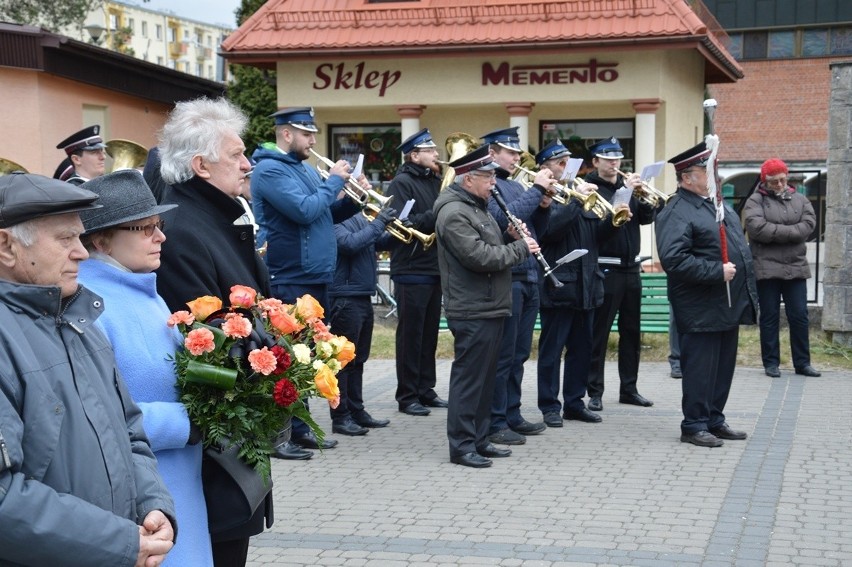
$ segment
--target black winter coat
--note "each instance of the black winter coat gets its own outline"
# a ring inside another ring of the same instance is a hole
[[[431,170],[410,162],[404,162],[389,186],[386,195],[393,197],[392,205],[398,212],[402,211],[408,200],[415,199],[415,203],[407,218],[413,225],[415,229],[428,235],[435,231],[435,215],[433,207],[440,191],[441,179]],[[392,243],[390,264],[391,276],[408,275],[423,275],[439,277],[437,246],[432,246],[426,251],[417,239],[408,245],[397,240]]]
[[[728,307],[727,291],[724,280],[719,225],[715,219],[715,211],[711,201],[680,187],[676,194],[658,215],[655,226],[658,252],[663,268],[668,276],[668,296],[674,311],[677,328],[680,333],[695,332],[715,332],[731,330],[742,324],[755,324],[758,301],[752,257],[737,215],[729,205],[725,205],[725,225],[729,259],[736,267],[736,274],[730,284],[732,306]]]

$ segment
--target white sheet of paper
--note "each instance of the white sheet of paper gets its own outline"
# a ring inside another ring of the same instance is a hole
[[[359,156],[355,166],[350,175],[357,180],[362,174],[362,170],[363,166],[364,156],[363,154],[359,154]]]
[[[399,220],[406,220],[412,208],[415,203],[415,199],[411,199],[407,201],[400,214],[399,215]]]
[[[583,158],[569,158],[566,166],[560,179],[560,181],[564,181],[573,182],[573,180],[577,175],[579,171],[583,164]]]
[[[648,165],[644,167],[641,173],[641,180],[646,181],[646,182],[656,177],[661,173],[666,162],[664,161],[659,161]]]
[[[633,193],[633,190],[626,187],[623,187],[614,192],[611,204],[614,208],[615,207],[622,204],[628,204]]]
[[[561,265],[572,261],[583,256],[588,253],[588,249],[576,249],[561,258],[557,260],[556,265]]]

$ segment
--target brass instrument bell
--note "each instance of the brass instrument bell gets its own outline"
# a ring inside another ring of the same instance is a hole
[[[114,160],[110,172],[128,169],[138,169],[144,167],[148,156],[148,150],[138,143],[122,139],[115,139],[106,142],[106,153]]]
[[[10,160],[4,158],[0,158],[0,176],[10,174],[16,172],[29,173],[28,170],[19,164]]]

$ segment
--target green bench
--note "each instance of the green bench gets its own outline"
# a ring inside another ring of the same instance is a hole
[[[640,314],[640,332],[645,333],[669,333],[669,319],[670,307],[667,294],[667,276],[664,272],[640,273],[642,284],[642,292]],[[440,323],[440,330],[448,330],[446,319],[442,317]],[[611,332],[617,332],[618,314],[615,319],[611,328]],[[536,318],[535,331],[540,331],[540,319]]]

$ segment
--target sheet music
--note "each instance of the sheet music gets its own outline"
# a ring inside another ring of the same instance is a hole
[[[352,177],[357,180],[362,174],[362,170],[363,166],[364,156],[363,154],[359,154],[355,167],[352,171],[351,174]]]
[[[646,181],[646,182],[656,177],[661,173],[666,162],[664,161],[659,161],[644,167],[641,173],[641,180]]]
[[[399,215],[398,219],[402,221],[407,219],[409,214],[415,203],[415,199],[409,199],[406,203]]]
[[[588,253],[588,249],[576,249],[561,258],[557,260],[556,265],[557,266],[567,263],[579,258]]]
[[[578,173],[583,164],[583,158],[569,158],[566,166],[560,179],[560,181],[566,181],[571,183]]]

